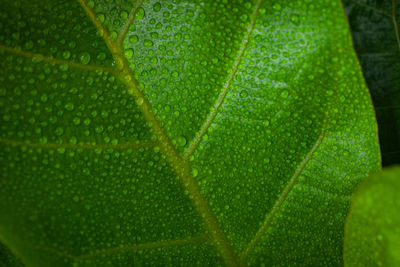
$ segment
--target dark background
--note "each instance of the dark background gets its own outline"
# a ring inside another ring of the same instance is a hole
[[[400,164],[400,39],[399,35],[400,21],[400,0],[342,0],[348,17],[353,38],[354,46],[361,64],[366,82],[370,91],[375,108],[378,124],[383,166],[395,164]]]

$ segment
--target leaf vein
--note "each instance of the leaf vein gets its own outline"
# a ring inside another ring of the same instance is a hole
[[[229,90],[244,54],[251,34],[253,30],[262,0],[258,0],[255,7],[250,23],[248,27],[241,46],[237,57],[234,63],[234,65],[218,97],[216,102],[213,107],[213,109],[208,115],[204,123],[201,127],[199,131],[191,142],[187,149],[184,153],[185,158],[188,158],[195,150],[208,130],[213,121],[218,113],[218,111],[224,100]]]
[[[221,228],[216,218],[209,205],[202,194],[199,186],[193,176],[187,159],[181,156],[176,149],[171,140],[152,111],[152,106],[140,89],[132,71],[129,68],[129,64],[127,60],[123,55],[122,48],[111,40],[107,31],[101,23],[97,19],[94,12],[88,5],[85,0],[78,0],[81,5],[90,18],[101,33],[103,38],[110,50],[117,64],[119,72],[119,76],[126,86],[128,91],[135,99],[138,106],[146,120],[149,122],[160,144],[160,149],[165,156],[167,161],[176,172],[183,187],[188,191],[194,205],[213,239],[213,244],[220,253],[227,265],[234,266],[240,266],[238,258],[235,252]]]
[[[136,5],[130,13],[127,20],[123,26],[121,31],[117,38],[117,41],[116,41],[120,46],[128,31],[130,26],[133,22],[135,18],[135,16],[137,12],[142,5],[144,1],[145,0],[139,0]]]
[[[395,33],[397,42],[399,49],[400,52],[400,37],[399,32],[398,25],[396,17],[396,5],[395,0],[392,0],[392,17],[394,28]]]
[[[150,141],[134,142],[130,143],[112,144],[102,144],[90,143],[68,144],[46,143],[31,143],[8,139],[0,139],[0,143],[13,146],[22,146],[34,148],[54,149],[63,148],[75,150],[80,149],[112,149],[119,150],[130,149],[149,148],[159,146],[158,142]]]
[[[310,151],[306,154],[305,158],[300,163],[298,167],[290,179],[288,183],[277,200],[269,213],[267,214],[263,223],[252,240],[249,243],[246,249],[242,253],[240,258],[243,263],[247,258],[252,252],[261,239],[264,234],[267,230],[271,223],[273,218],[280,208],[295,185],[298,178],[308,163],[311,159],[315,152],[322,142],[325,136],[328,123],[328,119],[330,115],[336,94],[336,92],[332,98],[328,111],[324,119],[320,134]]]
[[[84,69],[88,70],[97,71],[103,71],[113,73],[116,71],[112,68],[94,65],[85,65],[81,64],[71,61],[64,60],[47,57],[41,54],[34,53],[20,50],[16,48],[13,48],[3,45],[0,44],[0,50],[17,55],[23,56],[27,58],[30,58],[35,59],[38,61],[43,61],[59,65],[67,65],[74,68]]]
[[[114,254],[119,252],[128,251],[132,251],[132,252],[144,250],[149,249],[168,248],[193,244],[200,244],[205,242],[209,239],[207,234],[181,239],[165,241],[153,242],[146,243],[142,244],[132,245],[114,248],[96,251],[91,253],[76,256],[76,259],[80,260],[94,257],[100,255]]]

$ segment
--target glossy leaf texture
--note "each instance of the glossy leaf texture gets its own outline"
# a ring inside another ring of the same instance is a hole
[[[351,206],[349,214],[346,220],[344,254],[345,266],[400,266],[400,197],[398,193],[400,189],[400,166],[391,167],[372,175],[365,180],[356,191],[351,201]]]
[[[0,240],[27,266],[182,266],[341,265],[344,221],[353,189],[364,176],[381,167],[373,109],[352,44],[341,1],[87,1],[3,1],[0,6],[1,121]]]
[[[354,45],[362,67],[364,76],[371,93],[376,112],[379,129],[379,135],[382,153],[382,162],[383,166],[400,163],[400,51],[400,36],[399,32],[400,24],[400,1],[396,0],[388,0],[384,1],[376,0],[343,0],[345,5],[354,41]]]

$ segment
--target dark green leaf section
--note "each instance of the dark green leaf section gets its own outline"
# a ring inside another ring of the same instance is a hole
[[[2,1],[0,8],[0,197],[0,241],[12,250],[28,266],[150,266],[293,265],[341,265],[343,226],[350,195],[360,179],[379,167],[379,154],[373,110],[354,52],[340,1],[204,1],[39,1]]]
[[[24,50],[28,52],[41,54],[45,56],[72,61],[84,64],[88,64],[108,66],[112,64],[111,55],[107,50],[105,44],[97,35],[96,31],[91,22],[81,10],[77,1],[15,1],[1,0],[0,29],[0,41],[2,45]]]
[[[399,266],[400,262],[400,197],[398,193],[400,189],[400,166],[388,168],[369,177],[359,186],[351,200],[351,209],[346,221],[344,251],[344,260],[346,266]]]
[[[397,163],[400,163],[400,99],[400,41],[399,37],[400,19],[400,2],[397,0],[388,0],[384,1],[374,0],[343,0],[349,20],[354,40],[354,45],[361,63],[364,75],[374,102],[379,129],[380,142],[382,153],[382,162],[384,166]]]
[[[12,253],[8,247],[1,243],[0,244],[0,266],[3,267],[20,267],[24,266],[20,260]]]
[[[4,85],[0,90],[1,97],[0,104],[3,115],[0,119],[1,139],[11,139],[18,142],[27,141],[44,144],[51,143],[75,145],[81,143],[106,144],[125,144],[134,143],[141,140],[151,140],[151,135],[145,121],[133,99],[119,82],[115,76],[103,71],[93,71],[74,68],[64,64],[58,65],[29,58],[1,51],[2,60],[0,64],[2,71],[0,78]]]

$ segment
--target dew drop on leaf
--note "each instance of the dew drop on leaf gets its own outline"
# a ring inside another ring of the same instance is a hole
[[[138,42],[139,39],[137,35],[131,35],[129,38],[129,42],[133,44]]]
[[[283,90],[280,95],[282,98],[287,98],[289,94],[290,93],[286,90]]]
[[[248,96],[248,92],[246,90],[242,90],[240,93],[240,97],[243,98],[247,98]]]
[[[144,18],[145,14],[145,12],[143,8],[139,8],[136,14],[136,20],[140,20]]]
[[[64,51],[62,55],[64,59],[69,59],[71,55],[70,51]]]
[[[63,135],[64,131],[64,129],[60,127],[57,127],[55,133],[58,137],[59,136]]]
[[[181,136],[177,138],[177,144],[180,146],[185,146],[187,142],[186,138],[182,136]]]
[[[293,14],[290,18],[290,20],[293,24],[298,25],[300,21],[299,16],[295,14]]]
[[[145,47],[149,47],[153,46],[153,42],[150,40],[145,40],[143,44],[144,44]]]
[[[142,97],[139,97],[136,102],[139,106],[143,104],[144,100]]]
[[[85,65],[89,64],[89,63],[91,59],[91,57],[89,53],[85,52],[81,54],[79,58],[80,62]]]
[[[64,107],[65,107],[66,110],[71,111],[74,109],[74,104],[70,102],[68,103],[66,103]]]
[[[128,12],[124,10],[124,11],[121,12],[121,19],[126,20],[127,19],[129,14],[128,13]]]
[[[107,55],[103,52],[102,52],[97,55],[97,59],[103,61],[101,60],[105,60],[106,56]]]
[[[275,3],[272,7],[273,9],[277,11],[281,10],[281,5],[279,3]]]
[[[34,45],[32,41],[29,41],[25,43],[25,48],[28,49],[32,49]]]
[[[153,5],[153,9],[156,13],[157,12],[161,10],[161,4],[157,2],[158,3],[156,3]]]
[[[133,56],[134,52],[134,50],[132,49],[126,49],[124,54],[127,58],[131,58]]]

